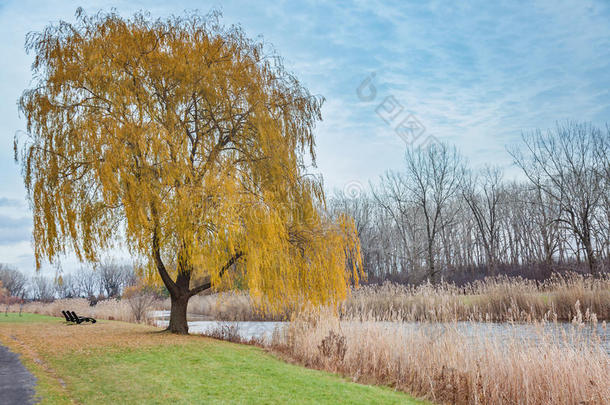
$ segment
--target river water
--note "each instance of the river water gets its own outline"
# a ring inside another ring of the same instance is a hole
[[[274,331],[279,330],[287,324],[287,322],[273,322],[251,321],[228,321],[204,320],[205,317],[194,314],[188,314],[187,319],[188,319],[189,333],[198,334],[209,334],[223,327],[234,327],[240,337],[245,340],[249,340],[254,339],[266,341],[270,340]],[[156,320],[155,325],[161,327],[168,327],[169,311],[154,311],[151,315]]]
[[[469,322],[441,323],[397,322],[364,322],[365,326],[374,326],[385,328],[390,333],[399,328],[407,330],[423,330],[426,334],[435,335],[454,331],[474,341],[481,337],[492,338],[502,341],[517,340],[525,343],[536,344],[541,340],[541,336],[559,342],[569,342],[571,337],[587,340],[594,344],[600,344],[610,355],[610,327],[600,324],[595,327],[591,325],[585,325],[581,327],[568,323],[524,324]],[[209,334],[224,327],[232,328],[244,340],[256,339],[269,342],[275,330],[280,331],[288,323],[284,322],[229,321],[207,320],[202,316],[188,314],[189,333],[202,334]],[[155,324],[160,327],[168,327],[169,311],[155,311],[150,315],[156,320]],[[341,322],[346,327],[362,327],[362,322]]]

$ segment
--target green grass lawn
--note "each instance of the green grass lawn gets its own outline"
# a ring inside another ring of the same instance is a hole
[[[20,323],[18,324],[27,323],[31,323],[35,322],[40,323],[46,323],[50,322],[54,323],[61,319],[57,318],[43,315],[28,313],[23,313],[20,315],[17,313],[11,313],[5,314],[3,311],[0,315],[0,323]]]
[[[21,353],[25,363],[39,379],[38,392],[44,404],[68,403],[103,404],[117,403],[128,404],[191,404],[195,403],[216,404],[232,403],[241,404],[338,404],[419,404],[424,403],[387,387],[369,386],[352,383],[338,376],[289,364],[256,347],[218,341],[198,336],[176,336],[158,332],[152,327],[109,321],[101,321],[94,325],[66,325],[58,318],[27,314],[21,318],[11,313],[7,319],[2,313],[0,317],[0,342]]]

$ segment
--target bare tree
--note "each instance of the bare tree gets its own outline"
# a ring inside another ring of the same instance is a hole
[[[80,296],[80,288],[74,277],[70,274],[66,274],[64,275],[60,275],[56,278],[54,283],[55,291],[56,295],[60,298],[72,298]]]
[[[502,198],[505,197],[502,187],[502,171],[498,168],[486,167],[478,177],[470,177],[462,189],[462,194],[472,213],[484,249],[486,254],[487,266],[490,274],[495,275],[496,271],[497,256],[497,252],[500,234],[499,229],[499,211]]]
[[[451,201],[456,195],[460,189],[464,174],[464,164],[463,159],[454,147],[450,147],[445,144],[434,144],[427,148],[408,149],[406,156],[406,175],[403,179],[404,185],[409,192],[409,196],[423,217],[426,242],[428,276],[433,280],[437,279],[441,269],[436,266],[435,257],[438,240],[443,228],[452,222],[457,212],[452,206]]]
[[[46,276],[39,275],[32,277],[31,282],[32,296],[34,300],[46,302],[53,301],[54,297],[54,290],[52,281]]]
[[[601,248],[600,253],[605,261],[605,270],[610,272],[610,126],[606,125],[605,131],[600,131],[596,140],[596,156],[601,172],[603,193],[602,191],[603,201],[602,208],[599,213],[597,222]]]
[[[23,297],[24,293],[25,293],[27,280],[24,274],[16,269],[12,268],[7,265],[0,263],[0,280],[3,286],[8,292],[10,296],[19,297]]]
[[[2,280],[0,280],[0,304],[5,305],[5,316],[8,316],[8,312],[9,308],[12,304],[20,302],[22,300],[18,297],[12,296],[7,289],[3,287]],[[20,313],[21,315],[21,310]]]
[[[125,289],[123,297],[128,303],[132,311],[133,316],[138,323],[146,317],[146,313],[150,310],[157,299],[157,295],[154,289],[149,286],[139,284],[137,285],[132,285],[126,288]]]
[[[545,192],[560,209],[561,213],[558,219],[569,228],[586,255],[590,273],[597,273],[597,252],[594,236],[594,229],[595,214],[603,200],[604,190],[599,159],[595,148],[599,147],[600,130],[588,124],[567,123],[559,126],[553,131],[543,132],[539,130],[522,136],[527,152],[516,150],[510,151],[516,164],[521,168],[532,183]]]
[[[80,267],[74,275],[74,282],[78,289],[79,295],[83,295],[87,298],[91,298],[95,296],[98,289],[99,282],[97,274],[91,269]]]
[[[120,265],[109,260],[108,262],[102,263],[97,270],[99,275],[100,286],[100,290],[103,290],[107,297],[116,297],[120,295],[123,288],[131,282],[134,278],[134,274],[133,270],[130,266]]]
[[[390,232],[383,239],[386,245],[383,251],[389,258],[390,274],[405,272],[413,274],[418,271],[422,262],[421,256],[425,249],[421,232],[423,228],[420,224],[418,212],[406,183],[405,174],[396,172],[387,172],[381,179],[379,188],[373,190],[373,195],[376,202],[381,209],[380,218],[385,225],[377,228],[382,232],[390,228]]]

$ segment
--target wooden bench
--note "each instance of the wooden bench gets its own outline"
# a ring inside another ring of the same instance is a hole
[[[96,321],[94,318],[77,316],[75,312],[73,311],[67,311],[61,310],[62,313],[67,322],[69,322],[79,324],[86,322],[96,323]]]

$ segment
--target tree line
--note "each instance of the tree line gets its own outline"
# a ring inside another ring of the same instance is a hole
[[[404,170],[388,171],[369,190],[354,198],[339,191],[330,203],[332,213],[347,213],[354,218],[362,247],[363,265],[370,281],[390,280],[415,283],[425,280],[463,282],[500,274],[519,275],[538,279],[548,277],[552,271],[572,270],[596,275],[610,270],[610,128],[601,129],[589,123],[567,122],[547,131],[538,130],[523,134],[521,145],[508,150],[522,175],[520,180],[507,180],[502,168],[492,165],[474,171],[456,148],[445,144],[437,144],[424,149],[411,149],[406,152]]]
[[[107,298],[115,298],[121,296],[125,289],[136,284],[137,278],[133,267],[128,265],[122,265],[111,262],[99,264],[96,269],[84,267],[79,268],[76,272],[68,274],[59,274],[54,277],[37,274],[31,277],[26,276],[16,268],[0,263],[0,284],[8,297],[12,297],[23,300],[31,300],[49,302],[55,299],[74,298],[80,297],[89,299],[93,303],[100,299]]]

